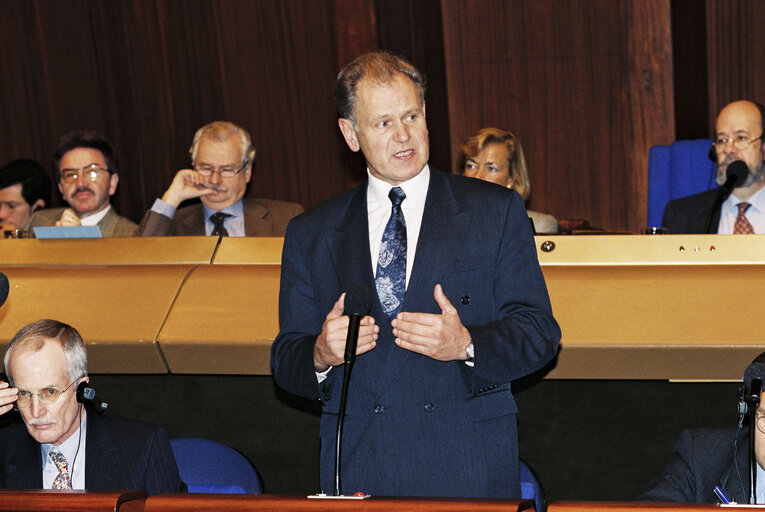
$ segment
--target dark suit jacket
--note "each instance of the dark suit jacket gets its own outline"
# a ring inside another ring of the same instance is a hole
[[[375,297],[370,313],[381,328],[375,349],[358,357],[352,374],[342,448],[342,492],[407,496],[519,497],[516,407],[509,382],[539,369],[554,357],[561,332],[553,317],[543,277],[537,261],[531,227],[519,194],[479,180],[441,173],[432,169],[413,270],[402,311],[441,313],[432,292],[439,282],[471,334],[475,349],[475,368],[462,361],[441,362],[397,347],[376,295],[369,246],[366,183],[294,219],[288,227],[283,253],[279,311],[281,331],[272,347],[273,374],[278,384],[294,394],[323,399],[321,427],[321,486],[328,493],[334,489],[334,443],[343,367],[334,368],[320,387],[313,369],[313,349],[324,320],[341,293],[357,282],[366,284]]]
[[[704,192],[670,201],[666,204],[663,216],[662,226],[668,228],[670,234],[704,234],[704,230],[707,219],[720,189],[713,189]],[[718,207],[711,224],[713,233],[717,233],[720,217],[720,211]]]
[[[88,410],[86,441],[85,486],[87,490],[146,490],[150,495],[169,492],[185,491],[186,486],[180,479],[170,444],[163,429],[142,423],[108,415],[101,416]],[[33,489],[42,489],[42,462],[40,445],[28,433],[24,423],[18,422],[0,431],[0,488]]]
[[[98,224],[103,237],[129,237],[133,236],[138,226],[133,222],[126,218],[118,215],[113,206]],[[39,226],[54,226],[59,219],[66,208],[58,208],[44,209],[34,213],[30,219],[26,229],[33,233],[32,228]]]
[[[698,429],[683,431],[674,447],[674,455],[660,477],[653,480],[643,492],[639,500],[648,501],[702,503],[720,503],[713,492],[714,486],[719,485],[728,498],[739,503],[748,503],[749,489],[748,432],[745,428],[738,434],[733,430]]]
[[[243,199],[245,232],[247,236],[284,236],[288,221],[305,210],[302,206],[296,203],[267,199]],[[139,236],[205,236],[204,215],[204,209],[202,204],[198,203],[178,209],[173,219],[150,210],[145,214],[138,231]]]

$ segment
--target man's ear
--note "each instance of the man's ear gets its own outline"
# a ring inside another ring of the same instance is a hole
[[[43,199],[39,199],[33,203],[30,210],[32,212],[36,212],[37,210],[45,208],[45,202]]]
[[[117,173],[114,173],[110,175],[109,180],[109,188],[108,192],[110,196],[114,195],[116,193],[117,185],[118,187],[119,178]]]
[[[351,120],[344,118],[338,118],[338,124],[341,131],[347,144],[352,151],[355,152],[359,151],[360,147],[358,140],[358,134]]]

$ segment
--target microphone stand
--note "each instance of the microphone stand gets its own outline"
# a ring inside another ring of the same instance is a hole
[[[340,479],[341,449],[341,441],[345,414],[347,403],[347,399],[350,376],[355,360],[355,352],[351,358],[346,357],[341,394],[341,398],[338,415],[338,419],[336,435],[335,466],[335,483],[334,496],[341,496]]]

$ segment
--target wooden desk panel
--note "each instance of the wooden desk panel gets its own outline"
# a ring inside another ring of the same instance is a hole
[[[211,237],[167,237],[121,238],[81,239],[51,239],[47,240],[29,239],[0,239],[0,267],[5,268],[10,266],[81,265],[150,265],[173,264],[202,264],[211,262],[218,239]]]
[[[547,506],[548,512],[711,512],[715,511],[726,510],[726,508],[713,504],[671,503],[633,502],[553,502]],[[752,512],[763,509],[752,506],[750,507],[744,505],[738,505],[727,510],[745,511]]]
[[[536,237],[538,252],[556,318],[563,332],[562,347],[557,367],[548,375],[553,378],[712,380],[739,380],[745,363],[765,349],[765,333],[760,322],[761,310],[757,300],[742,300],[742,297],[758,297],[765,282],[765,236],[658,235],[626,236]],[[550,252],[543,250],[545,242],[552,242],[556,247]]]
[[[364,500],[342,500],[310,499],[302,497],[267,495],[178,494],[164,494],[150,497],[146,500],[145,508],[146,512],[195,512],[199,511],[222,512],[256,511],[263,512],[305,512],[350,511],[419,512],[423,511],[442,512],[486,511],[499,512],[519,512],[523,510],[535,510],[534,500],[513,501],[509,500],[484,500],[480,501],[451,499],[385,498],[372,497]]]
[[[144,510],[144,500],[147,495],[145,491],[109,491],[105,492],[95,491],[70,490],[66,491],[54,490],[14,490],[0,489],[0,511],[43,511],[66,512],[100,512],[113,511],[128,512]]]
[[[32,321],[44,318],[56,319],[75,326],[83,337],[88,351],[89,371],[93,373],[167,373],[167,368],[154,340],[186,276],[193,269],[192,265],[123,266],[119,265],[91,266],[47,266],[32,266],[0,267],[9,279],[10,291],[7,301],[0,309],[0,339],[7,343],[20,328]]]
[[[221,265],[217,264],[197,267],[185,283],[159,336],[158,341],[171,372],[177,373],[240,374],[270,374],[270,346],[279,331],[278,320],[278,297],[280,273],[280,266],[271,264],[231,265]]]

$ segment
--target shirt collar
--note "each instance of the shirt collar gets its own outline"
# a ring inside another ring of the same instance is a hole
[[[97,225],[108,213],[111,209],[110,203],[106,208],[94,214],[80,219],[81,225],[88,226]]]
[[[398,185],[405,193],[410,206],[414,203],[424,203],[429,183],[430,171],[429,166],[427,163],[420,172],[412,178]],[[388,194],[394,186],[372,175],[368,168],[367,170],[368,178],[368,195],[370,200],[389,206],[390,202]]]
[[[220,211],[231,215],[238,218],[244,218],[243,209],[243,202],[241,199],[232,205],[227,207]],[[206,220],[209,220],[210,216],[217,212],[203,203],[204,212]]]

